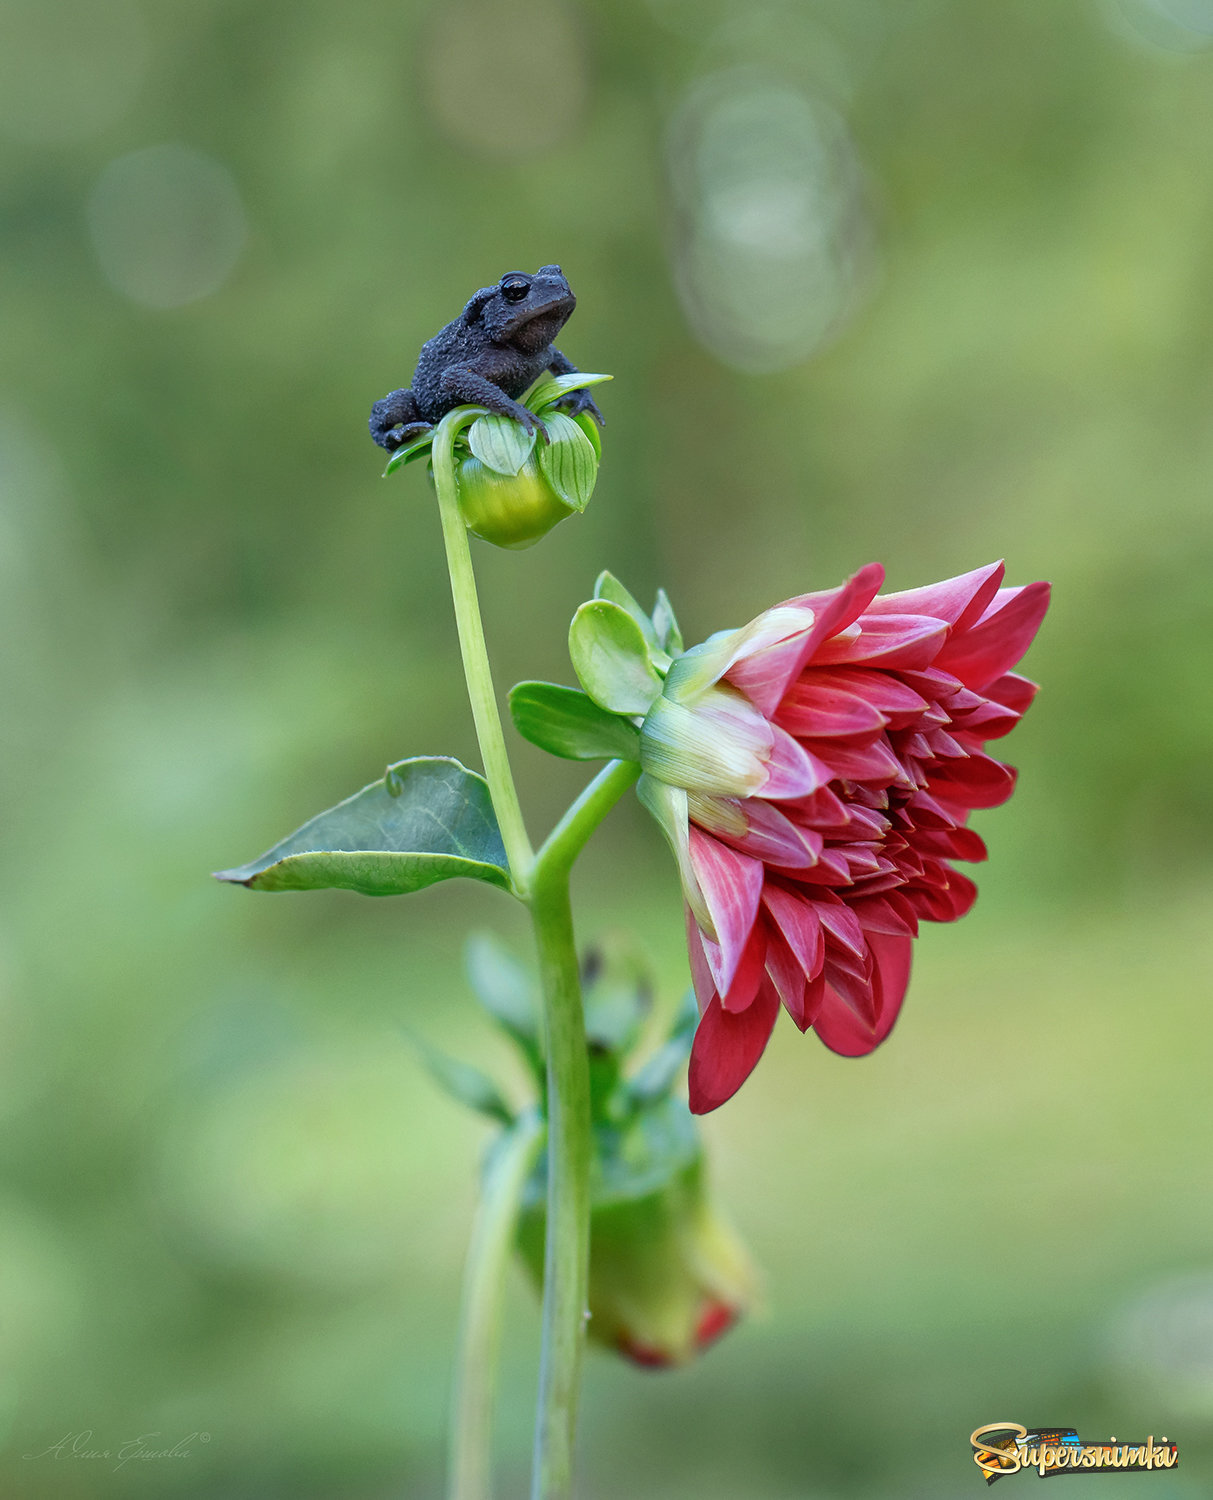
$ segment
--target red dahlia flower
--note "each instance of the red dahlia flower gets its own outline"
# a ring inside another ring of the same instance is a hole
[[[1034,697],[1035,684],[1010,672],[1032,642],[1048,605],[1047,583],[1001,589],[1002,563],[924,588],[878,597],[884,569],[870,564],[839,589],[796,597],[676,658],[641,730],[642,798],[659,819],[678,858],[687,903],[690,962],[701,1013],[690,1062],[690,1108],[704,1114],[730,1099],[758,1063],[782,1004],[802,1031],[813,1028],[828,1048],[847,1057],[867,1054],[886,1038],[903,1003],[918,920],[952,921],[968,912],[977,891],[951,861],[985,859],[983,840],[965,825],[971,809],[1001,805],[1015,788],[1015,770],[984,753],[984,742],[1008,733]]]

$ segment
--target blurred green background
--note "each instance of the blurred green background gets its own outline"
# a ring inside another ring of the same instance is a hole
[[[6,1495],[430,1500],[438,1495],[457,1284],[484,1130],[439,1096],[401,1039],[402,1020],[447,1048],[495,1064],[501,1052],[460,976],[461,934],[473,923],[525,941],[515,910],[494,891],[448,885],[393,903],[340,894],[256,897],[208,881],[413,752],[475,758],[432,501],[416,468],[385,482],[365,427],[371,401],[409,378],[419,344],[505,270],[559,261],[581,299],[561,345],[581,367],[609,371],[605,462],[591,509],[524,555],[475,548],[498,679],[568,678],[566,623],[604,565],[644,596],[665,584],[692,640],[881,558],[900,589],[1007,556],[1010,580],[1053,579],[1056,602],[1026,668],[1045,689],[1006,751],[1023,773],[1013,804],[975,819],[993,854],[972,916],[923,935],[903,1021],[885,1049],[848,1063],[783,1025],[752,1084],[707,1124],[718,1191],[765,1269],[767,1306],[689,1372],[648,1375],[593,1354],[584,1405],[585,1500],[945,1500],[980,1493],[967,1434],[998,1419],[1180,1442],[1177,1473],[1084,1479],[1083,1500],[1188,1500],[1213,1486],[1213,1205],[1210,1143],[1213,568],[1213,0],[975,6],[963,0],[405,0],[158,0],[2,0],[0,50],[0,572],[4,899],[0,930],[0,1487]],[[673,1004],[686,980],[676,879],[656,831],[632,802],[613,815],[578,875],[581,932],[635,927]],[[505,1500],[525,1493],[537,1335],[534,1302],[520,1275],[512,1288],[499,1443]],[[512,742],[533,830],[548,826],[585,774]],[[186,1445],[181,1459],[55,1458],[51,1445],[91,1431],[86,1450]]]

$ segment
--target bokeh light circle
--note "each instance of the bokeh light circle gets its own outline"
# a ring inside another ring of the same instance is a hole
[[[1138,1400],[1143,1394],[1189,1420],[1213,1423],[1213,1269],[1176,1275],[1157,1282],[1119,1312],[1110,1331],[1110,1353],[1119,1384],[1132,1390]]]
[[[700,341],[727,364],[752,372],[781,370],[802,361],[827,341],[857,304],[870,268],[872,239],[862,174],[845,122],[829,103],[756,67],[710,74],[688,90],[670,125],[667,158],[676,221],[672,249],[675,281],[688,318]]]
[[[165,144],[141,149],[118,158],[105,167],[88,198],[87,217],[90,236],[102,273],[114,289],[138,304],[165,310],[184,305],[215,292],[228,279],[246,240],[246,217],[240,194],[229,171],[213,158],[183,145]]]

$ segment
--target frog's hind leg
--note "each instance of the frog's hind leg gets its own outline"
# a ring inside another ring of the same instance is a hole
[[[393,451],[415,437],[431,429],[431,424],[421,418],[413,392],[407,388],[392,392],[374,404],[369,422],[370,432],[375,443],[389,451]]]

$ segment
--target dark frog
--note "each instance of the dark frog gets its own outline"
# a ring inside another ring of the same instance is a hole
[[[576,373],[576,368],[552,343],[574,310],[577,301],[559,266],[547,265],[533,275],[510,271],[496,285],[476,291],[459,316],[423,345],[410,388],[397,390],[375,403],[369,423],[374,442],[391,451],[428,430],[455,406],[472,403],[517,420],[527,431],[544,430],[542,422],[517,400],[546,370],[558,375]],[[601,426],[603,418],[587,390],[570,391],[561,404],[570,414],[588,412]]]

